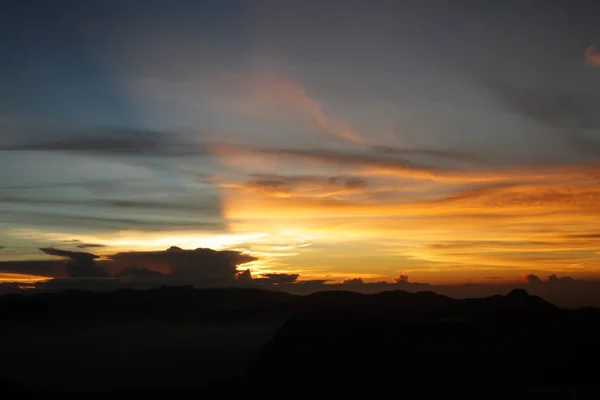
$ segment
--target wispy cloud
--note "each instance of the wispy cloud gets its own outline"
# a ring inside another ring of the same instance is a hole
[[[235,97],[227,101],[227,106],[234,111],[250,117],[268,121],[289,123],[298,125],[317,133],[354,143],[364,143],[368,142],[366,137],[354,129],[346,122],[328,115],[321,104],[314,98],[309,95],[300,84],[290,79],[278,76],[254,76],[244,81],[240,87]]]
[[[600,67],[600,53],[596,53],[596,49],[594,44],[592,44],[586,49],[585,56],[586,65],[593,67]]]
[[[0,151],[15,151],[64,152],[103,156],[160,156],[164,157],[175,156],[193,156],[206,155],[205,149],[197,143],[188,141],[184,136],[173,133],[116,129],[106,129],[104,130],[80,131],[58,134],[54,132],[48,132],[44,136],[54,137],[50,140],[39,138],[31,138],[21,141],[13,139],[17,143],[1,145]]]

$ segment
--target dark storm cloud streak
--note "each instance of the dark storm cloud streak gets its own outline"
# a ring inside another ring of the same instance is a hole
[[[92,260],[98,258],[98,256],[90,253],[82,252],[76,252],[51,248],[40,248],[40,250],[46,254],[56,256],[63,257],[75,260]]]
[[[90,155],[115,156],[120,156],[124,155],[133,156],[192,156],[207,155],[205,151],[196,145],[196,147],[186,144],[172,144],[168,145],[162,144],[149,140],[142,140],[112,139],[105,138],[101,139],[90,139],[84,140],[72,139],[68,141],[60,142],[52,142],[6,146],[0,146],[0,151],[18,151],[63,152],[82,153]]]
[[[4,203],[42,205],[77,205],[95,207],[103,207],[129,209],[147,209],[152,210],[159,209],[167,210],[197,211],[215,211],[214,203],[218,203],[219,198],[208,198],[204,197],[203,200],[209,200],[210,204],[198,205],[190,199],[188,204],[177,203],[173,204],[162,202],[139,200],[125,200],[113,199],[91,200],[50,199],[21,197],[15,197],[5,196],[0,198],[0,203]]]
[[[81,228],[83,225],[87,228],[94,227],[108,229],[122,229],[125,227],[132,229],[156,230],[173,229],[204,229],[216,231],[222,231],[226,228],[224,221],[206,222],[208,221],[196,221],[190,220],[190,217],[177,219],[165,220],[140,220],[121,218],[97,217],[86,215],[51,213],[28,211],[15,212],[3,210],[0,214],[0,222],[6,222],[32,225],[71,227]]]
[[[121,129],[107,129],[92,131],[74,131],[69,134],[58,134],[51,132],[46,133],[44,137],[59,137],[58,139],[48,140],[38,138],[14,144],[0,145],[0,151],[6,151],[21,152],[25,151],[36,152],[65,152],[104,156],[194,156],[209,155],[204,147],[196,142],[192,143],[183,135],[171,132],[162,132],[140,131]]]
[[[86,248],[102,248],[107,247],[107,246],[103,244],[91,243],[84,243],[77,245],[77,248],[85,249]]]

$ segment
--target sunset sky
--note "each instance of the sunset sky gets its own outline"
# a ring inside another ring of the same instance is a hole
[[[0,281],[25,281],[58,276],[47,266],[65,258],[51,248],[95,254],[99,263],[122,260],[122,254],[149,254],[169,248],[235,250],[255,277],[270,273],[300,274],[300,279],[390,281],[405,271],[413,282],[447,283],[514,281],[528,273],[600,278],[600,61],[600,8],[592,2],[548,1],[160,1],[80,1],[12,1],[0,18]],[[148,258],[147,269],[163,268]]]

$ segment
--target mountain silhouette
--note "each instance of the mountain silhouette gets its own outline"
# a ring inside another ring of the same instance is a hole
[[[598,370],[588,368],[587,358],[599,360],[595,336],[600,333],[600,314],[597,310],[577,311],[562,310],[538,297],[528,295],[525,290],[515,290],[506,296],[494,296],[489,298],[457,300],[427,292],[420,293],[392,292],[358,296],[346,293],[325,293],[305,298],[314,311],[292,317],[261,350],[248,369],[248,381],[253,382],[263,375],[283,384],[290,384],[294,381],[308,381],[331,387],[343,381],[377,384],[401,378],[406,383],[405,390],[436,386],[466,388],[481,384],[492,385],[500,381],[516,384],[595,383],[593,374]]]
[[[114,390],[134,394],[153,393],[180,394],[189,388],[219,389],[223,393],[236,391],[263,392],[266,378],[271,388],[292,388],[302,381],[305,388],[335,388],[356,383],[374,387],[399,384],[398,392],[420,392],[442,388],[447,393],[458,391],[464,397],[469,390],[490,389],[503,382],[530,388],[595,384],[600,356],[597,340],[600,335],[600,311],[595,309],[568,310],[559,308],[523,290],[514,290],[507,295],[468,299],[456,299],[429,292],[411,293],[399,290],[370,294],[341,291],[320,292],[303,296],[274,291],[242,288],[204,289],[168,286],[144,291],[124,289],[106,293],[74,291],[28,295],[12,294],[0,297],[0,322],[4,328],[0,335],[4,348],[0,376],[21,385],[66,393],[73,388],[85,394]],[[491,390],[484,398],[501,398],[499,390]]]

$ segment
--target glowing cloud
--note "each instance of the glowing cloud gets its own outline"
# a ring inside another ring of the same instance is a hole
[[[366,142],[365,138],[359,133],[353,129],[345,122],[330,116],[325,112],[321,104],[315,99],[307,94],[305,90],[296,82],[285,78],[270,76],[262,76],[250,79],[242,86],[240,96],[228,101],[227,105],[233,110],[251,117],[263,120],[296,124],[306,127],[315,132],[327,135],[355,143]]]
[[[593,67],[600,67],[600,53],[597,53],[595,49],[595,44],[592,44],[586,49],[585,56],[586,65]]]

